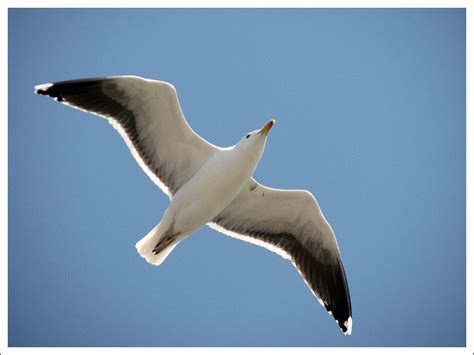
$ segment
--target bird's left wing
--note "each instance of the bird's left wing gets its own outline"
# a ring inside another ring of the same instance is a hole
[[[350,296],[344,269],[336,239],[331,227],[325,219],[314,197],[310,192],[301,190],[282,190],[265,187],[251,178],[247,184],[236,198],[217,216],[208,225],[216,230],[233,237],[262,246],[291,260],[307,284],[319,301],[336,320],[344,333],[350,334],[352,329],[352,314]]]
[[[183,185],[190,179],[218,148],[205,140],[193,131],[185,119],[180,106],[175,88],[171,84],[161,81],[144,79],[136,76],[119,76],[66,81],[39,85],[34,88],[37,94],[50,96],[62,103],[106,118],[118,131],[126,142],[136,160],[151,179],[170,197]]]

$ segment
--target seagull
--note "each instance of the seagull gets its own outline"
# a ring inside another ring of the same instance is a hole
[[[105,118],[121,135],[138,163],[145,172],[170,198],[170,203],[161,220],[148,234],[136,243],[138,254],[154,265],[161,264],[177,244],[205,225],[225,234],[266,248],[291,261],[316,298],[334,318],[345,335],[352,333],[352,312],[349,290],[339,248],[334,232],[324,216],[314,196],[307,190],[284,190],[267,187],[256,181],[252,176],[262,156],[268,135],[275,122],[272,118],[260,129],[248,133],[233,146],[222,148],[210,143],[194,132],[185,119],[174,86],[166,82],[133,76],[113,76],[56,82],[35,86],[35,94],[49,96],[64,104]]]

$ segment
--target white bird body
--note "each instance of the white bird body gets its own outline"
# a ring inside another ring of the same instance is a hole
[[[170,204],[157,227],[136,244],[139,254],[152,264],[157,265],[161,264],[177,243],[196,231],[213,219],[228,205],[232,202],[249,180],[261,158],[267,135],[259,134],[251,137],[251,141],[243,140],[236,145],[228,148],[217,150],[189,181],[183,185],[171,199]],[[167,253],[162,255],[154,252],[154,247],[166,236],[173,236],[161,248],[166,249]]]
[[[211,144],[194,132],[185,119],[174,87],[169,83],[132,76],[120,76],[67,81],[35,86],[36,93],[49,96],[65,104],[106,118],[120,133],[137,161],[150,178],[168,195],[171,201],[160,222],[144,237],[136,245],[139,254],[155,266],[161,264],[178,243],[206,224],[227,235],[262,246],[290,260],[297,269],[317,299],[335,319],[345,334],[350,334],[352,329],[352,312],[349,291],[338,245],[333,230],[324,217],[316,200],[309,191],[273,189],[259,184],[252,176],[264,150],[268,132],[274,124],[274,120],[269,121],[261,130],[251,132],[230,148],[221,148]]]
[[[260,159],[261,156],[248,158],[248,154],[238,154],[237,147],[233,147],[215,153],[203,167],[184,185],[180,189],[172,199],[169,206],[168,211],[175,222],[175,229],[187,234],[191,233],[204,225],[210,221],[219,213],[236,197],[253,173]]]

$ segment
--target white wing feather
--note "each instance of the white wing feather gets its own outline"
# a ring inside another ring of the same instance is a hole
[[[334,317],[344,332],[350,335],[352,324],[352,315],[349,291],[338,245],[333,230],[324,217],[315,198],[310,192],[302,190],[283,190],[270,188],[260,185],[252,177],[242,191],[208,226],[228,235],[266,248],[291,261],[318,300]]]
[[[111,77],[75,80],[39,85],[35,87],[36,93],[50,96],[65,104],[106,118],[118,131],[127,144],[138,163],[152,180],[170,197],[185,183],[189,180],[219,147],[211,144],[194,132],[185,119],[181,109],[175,88],[170,84],[162,81],[150,80],[134,76]]]

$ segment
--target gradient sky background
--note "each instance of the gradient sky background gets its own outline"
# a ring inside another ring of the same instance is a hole
[[[330,10],[21,10],[9,10],[9,346],[465,346],[465,13],[464,9]],[[246,132],[261,127],[271,116],[277,119],[255,177],[266,185],[283,188],[304,188],[314,192],[339,241],[350,288],[354,320],[352,336],[344,336],[332,319],[314,298],[291,263],[264,249],[222,235],[206,227],[179,245],[161,267],[151,266],[138,256],[133,245],[158,222],[169,201],[139,168],[122,140],[106,121],[32,94],[34,85],[51,81],[130,73],[174,83],[187,119],[199,134],[221,147],[235,144]]]

